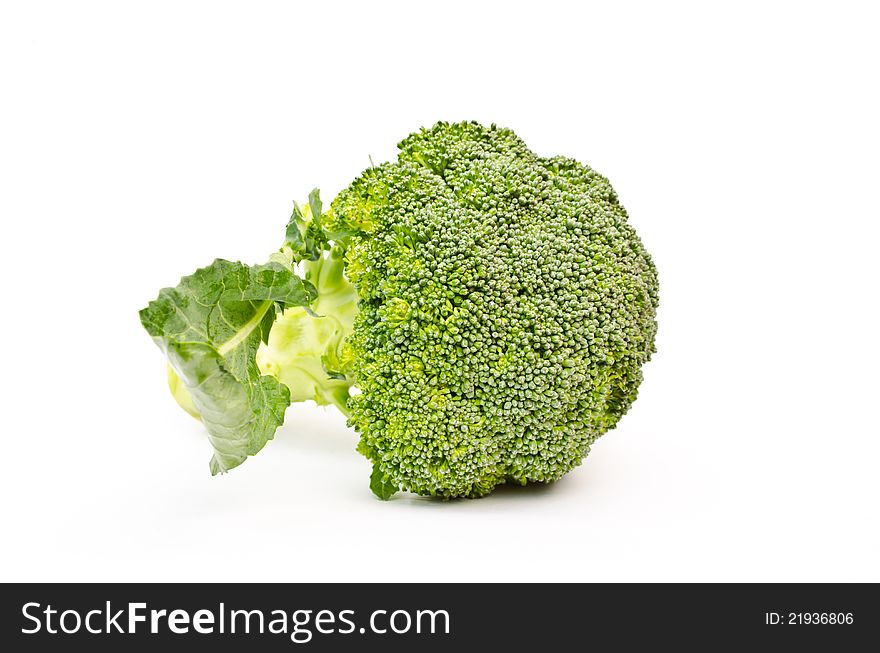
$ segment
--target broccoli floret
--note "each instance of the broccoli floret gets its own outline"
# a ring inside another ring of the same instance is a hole
[[[349,276],[361,300],[349,342],[354,355],[354,380],[361,393],[350,400],[351,423],[361,435],[359,448],[394,485],[422,494],[448,496],[480,496],[504,482],[555,481],[581,462],[597,437],[614,426],[635,399],[643,365],[654,350],[657,273],[608,180],[572,159],[537,157],[512,131],[470,123],[440,124],[404,139],[398,161],[369,169],[332,203],[336,228],[358,230],[347,249]]]
[[[596,438],[615,426],[636,398],[644,364],[654,351],[658,289],[657,272],[607,179],[571,158],[539,158],[510,130],[470,123],[440,123],[402,140],[398,161],[369,168],[336,198],[325,215],[315,193],[306,212],[295,211],[285,247],[272,260],[305,265],[307,290],[314,286],[318,298],[309,305],[281,306],[267,339],[255,353],[261,374],[273,377],[289,388],[292,399],[338,404],[361,437],[357,449],[375,464],[370,486],[383,499],[398,489],[448,498],[483,496],[501,483],[554,482],[582,462]]]

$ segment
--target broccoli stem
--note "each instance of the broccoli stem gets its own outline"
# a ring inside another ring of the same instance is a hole
[[[341,385],[332,389],[327,393],[325,395],[338,410],[348,419],[350,416],[350,412],[347,405],[348,400],[350,396],[349,391],[350,385]]]
[[[303,263],[304,276],[318,289],[318,296],[308,311],[302,307],[291,307],[278,314],[269,334],[268,342],[261,343],[255,357],[261,374],[272,376],[289,388],[291,402],[312,400],[321,405],[334,405],[347,419],[350,415],[347,405],[350,389],[353,383],[350,377],[351,356],[344,344],[345,338],[351,333],[357,310],[357,293],[344,274],[344,250],[337,245],[314,260],[308,260]],[[179,380],[173,370],[169,368],[168,377],[169,388],[178,404],[196,418],[200,417],[185,386]],[[286,247],[271,256],[270,260],[291,268],[294,264],[291,251]]]
[[[321,405],[335,405],[347,418],[349,414],[347,406],[352,381],[350,377],[351,356],[344,343],[346,337],[351,333],[357,309],[357,293],[344,275],[344,251],[339,247],[334,247],[316,259],[302,262],[306,279],[316,287],[319,294],[308,310],[298,307],[289,308],[277,317],[270,332],[268,342],[261,345],[257,353],[257,362],[262,373],[274,376],[290,390],[291,402],[312,400]]]
[[[306,261],[303,266],[307,277],[316,287],[318,291],[318,302],[342,296],[347,300],[348,296],[345,291],[349,290],[349,285],[344,276],[344,253],[341,247],[335,245],[329,252],[313,261]]]

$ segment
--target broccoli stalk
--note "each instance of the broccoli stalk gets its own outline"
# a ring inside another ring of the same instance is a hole
[[[317,290],[317,298],[310,308],[295,307],[284,310],[277,318],[266,343],[262,343],[256,354],[256,360],[261,372],[274,377],[289,388],[291,402],[312,400],[321,405],[335,405],[344,415],[349,416],[347,405],[352,381],[349,377],[352,353],[345,346],[345,340],[352,330],[357,308],[357,293],[344,275],[344,249],[335,245],[329,252],[304,263],[305,279],[311,282]]]
[[[353,381],[346,376],[351,364],[351,351],[344,346],[345,338],[351,333],[357,309],[357,292],[344,275],[344,245],[329,245],[324,233],[308,228],[313,223],[312,206],[320,206],[319,191],[313,190],[312,201],[303,208],[296,206],[288,230],[288,237],[295,228],[300,238],[290,238],[281,249],[270,257],[270,261],[293,271],[301,264],[303,278],[316,290],[316,299],[308,306],[279,307],[267,339],[261,342],[255,354],[255,360],[261,375],[273,377],[288,389],[290,402],[313,401],[319,405],[334,405],[348,418],[347,402]],[[201,416],[186,385],[170,365],[168,371],[168,384],[174,398],[185,411],[197,418]],[[320,240],[330,249],[322,250],[313,241],[313,233],[320,233]]]

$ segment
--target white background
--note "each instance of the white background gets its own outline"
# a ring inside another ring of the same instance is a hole
[[[878,17],[867,3],[730,3],[726,10],[705,4],[446,2],[431,3],[4,3],[0,15],[0,265],[2,269],[2,436],[0,580],[456,580],[880,581],[880,430],[877,419],[878,321]],[[618,427],[600,440],[583,466],[552,487],[502,489],[484,500],[441,502],[403,494],[383,504],[368,490],[369,467],[340,415],[311,406],[293,406],[275,442],[224,478],[208,475],[210,449],[200,425],[179,410],[165,389],[163,358],[139,325],[137,312],[163,287],[218,256],[258,263],[279,245],[292,202],[320,185],[327,201],[373,160],[388,160],[405,134],[437,120],[475,119],[511,127],[540,155],[566,154],[588,163],[610,178],[658,267],[661,279],[658,354],[646,368],[640,399]]]

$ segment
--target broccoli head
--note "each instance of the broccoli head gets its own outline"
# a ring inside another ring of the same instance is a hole
[[[371,487],[383,499],[399,489],[442,497],[479,497],[502,483],[552,482],[582,462],[595,439],[614,426],[636,398],[644,364],[654,351],[658,289],[656,270],[606,177],[570,158],[535,156],[512,131],[475,123],[440,123],[403,139],[397,161],[371,167],[337,196],[325,214],[316,192],[305,209],[295,208],[285,245],[266,265],[279,275],[300,269],[304,272],[301,291],[291,301],[272,299],[274,321],[252,338],[253,374],[242,381],[248,387],[273,379],[295,400],[310,399],[339,406],[360,436],[358,450],[374,463]],[[216,403],[200,399],[187,369],[169,355],[182,382],[174,385],[179,401],[192,412],[202,404],[214,411]],[[168,329],[160,327],[157,341],[167,352]],[[254,424],[265,424],[258,405]]]

